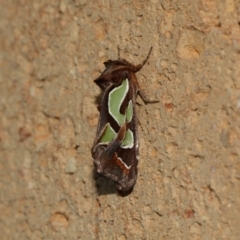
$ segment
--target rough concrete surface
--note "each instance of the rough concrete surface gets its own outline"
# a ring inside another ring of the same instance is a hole
[[[240,239],[240,2],[236,0],[171,0],[132,1],[100,0],[95,1],[79,0],[44,0],[28,1],[0,0],[0,197],[0,239],[85,239],[132,239],[225,239]],[[117,45],[121,50],[121,56],[136,65],[144,59],[151,45],[154,49],[148,62],[137,76],[142,89],[149,98],[157,98],[161,102],[145,105],[140,97],[137,98],[140,151],[137,183],[132,193],[125,197],[118,196],[112,183],[94,173],[91,149],[94,140],[99,116],[97,106],[100,90],[93,82],[104,68],[103,63],[106,59],[117,59]]]

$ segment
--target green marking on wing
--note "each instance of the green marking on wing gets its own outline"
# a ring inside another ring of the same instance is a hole
[[[120,112],[120,108],[126,96],[129,89],[129,84],[128,79],[125,79],[119,87],[117,87],[110,92],[108,101],[109,111],[110,115],[115,119],[119,126],[121,126],[124,124],[125,120],[125,115],[121,114]]]
[[[105,128],[104,132],[99,142],[102,143],[108,143],[110,142],[115,138],[116,134],[116,133],[112,128],[109,123],[108,123]]]
[[[133,105],[131,100],[130,99],[128,106],[126,110],[126,121],[129,122],[132,120],[133,114]]]
[[[132,131],[128,129],[126,133],[125,137],[121,144],[122,148],[132,148],[134,145],[134,140],[133,133]]]
[[[120,109],[125,98],[129,90],[129,83],[128,79],[126,79],[122,81],[121,85],[113,89],[109,94],[108,101],[109,113],[116,121],[121,128],[125,122],[129,122],[132,120],[133,116],[133,105],[132,100],[130,100],[126,109],[125,114],[120,114]],[[101,138],[99,142],[102,143],[109,143],[118,135],[110,125],[110,123],[107,123],[104,130],[103,131]],[[134,145],[134,136],[132,131],[128,129],[122,142],[121,143],[121,147],[124,148],[132,148]]]

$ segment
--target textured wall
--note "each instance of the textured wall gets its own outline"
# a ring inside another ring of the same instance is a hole
[[[120,1],[100,0],[96,1],[78,0],[0,1],[0,72],[0,209],[1,213],[0,234],[1,239],[133,239],[239,239],[240,212],[240,2],[235,0],[184,0]],[[117,58],[117,45],[121,48],[121,56],[133,63],[139,63],[145,58],[150,46],[154,47],[148,63],[137,75],[141,86],[148,97],[160,99],[159,103],[145,105],[138,96],[139,139],[140,143],[139,170],[138,180],[133,192],[128,197],[120,197],[111,182],[95,176],[90,151],[95,135],[98,120],[97,101],[100,91],[93,81],[104,68],[103,61]]]

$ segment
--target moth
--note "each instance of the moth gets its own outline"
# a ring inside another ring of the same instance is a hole
[[[138,83],[135,73],[141,70],[148,60],[152,50],[151,46],[149,53],[142,63],[134,65],[123,59],[104,61],[105,69],[98,78],[93,81],[103,90],[102,95],[101,104],[99,108],[100,114],[97,130],[97,135],[91,151],[95,166],[98,173],[112,180],[115,184],[118,190],[124,192],[133,189],[137,179],[138,151],[139,146],[138,141],[138,134],[136,112],[136,98],[138,93],[146,104],[159,101],[147,99],[141,90]]]

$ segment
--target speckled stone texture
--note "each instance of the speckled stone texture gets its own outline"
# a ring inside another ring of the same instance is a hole
[[[70,0],[8,1],[0,0],[0,197],[0,240],[45,239],[60,239],[142,240],[215,239],[220,240],[239,239],[240,211],[240,2],[232,0],[221,1],[214,0],[150,1]],[[132,193],[125,197],[119,196],[112,183],[101,177],[95,175],[91,153],[91,147],[95,137],[99,112],[97,107],[101,90],[92,82],[104,68],[103,63],[106,59],[117,59],[117,46],[121,47],[121,56],[134,64],[141,62],[152,45],[153,51],[148,62],[137,76],[142,89],[149,98],[160,99],[159,103],[145,105],[139,96],[137,100],[140,151],[137,183]]]

